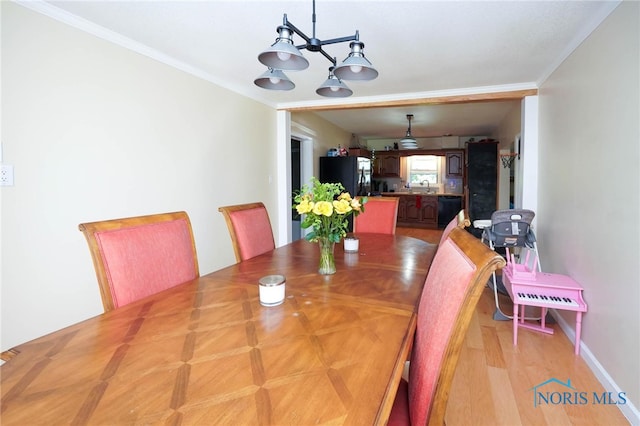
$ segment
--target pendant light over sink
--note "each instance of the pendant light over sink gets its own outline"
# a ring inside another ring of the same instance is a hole
[[[409,122],[408,128],[405,136],[400,142],[402,146],[403,149],[417,149],[417,143],[416,139],[412,137],[411,130],[411,121],[413,118],[413,114],[407,114],[407,118]]]
[[[372,80],[378,76],[378,72],[365,57],[363,51],[365,44],[359,41],[359,33],[356,29],[355,35],[325,40],[316,39],[315,26],[316,22],[315,7],[315,0],[313,0],[313,12],[312,16],[313,32],[312,37],[308,37],[287,19],[287,15],[284,13],[283,22],[277,29],[278,35],[273,45],[258,55],[258,60],[268,67],[267,71],[253,81],[255,85],[270,90],[291,90],[296,86],[282,71],[297,71],[307,69],[310,63],[299,50],[306,49],[311,52],[319,52],[333,64],[329,69],[329,75],[327,79],[316,91],[319,95],[327,97],[347,97],[353,93],[341,80],[357,80],[361,81]],[[344,61],[338,66],[335,57],[330,56],[323,48],[324,45],[341,43],[349,41],[351,51]],[[307,43],[295,46],[293,42],[293,34],[297,34]]]

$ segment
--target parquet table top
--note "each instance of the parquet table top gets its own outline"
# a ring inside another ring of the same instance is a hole
[[[212,273],[163,292],[16,347],[18,355],[0,367],[2,388],[1,424],[5,425],[46,424],[85,424],[96,425],[133,424],[230,424],[237,425],[272,424],[306,425],[315,424],[385,424],[415,329],[415,313],[421,290],[436,246],[414,238],[397,235],[360,234],[360,253],[346,253],[336,244],[336,275],[322,276],[317,273],[319,253],[318,246],[301,240],[249,260]],[[287,276],[285,304],[265,308],[258,303],[258,278],[275,273]]]

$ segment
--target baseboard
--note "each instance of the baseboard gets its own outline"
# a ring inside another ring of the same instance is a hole
[[[594,355],[584,343],[583,341],[580,341],[580,354],[586,363],[607,392],[610,392],[616,395],[623,391],[617,384],[600,363]],[[636,406],[628,400],[624,405],[617,405],[622,413],[630,423],[631,425],[640,426],[640,412]],[[555,310],[550,310],[551,314],[556,320],[561,329],[571,342],[575,342],[575,331],[568,322],[563,319]]]

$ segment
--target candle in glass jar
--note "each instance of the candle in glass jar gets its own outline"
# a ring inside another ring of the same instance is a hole
[[[358,252],[359,246],[359,242],[358,238],[352,237],[346,237],[344,240],[344,251],[347,252]]]
[[[264,306],[276,306],[283,303],[285,296],[285,286],[286,280],[283,275],[268,275],[259,279],[259,292],[260,304]]]

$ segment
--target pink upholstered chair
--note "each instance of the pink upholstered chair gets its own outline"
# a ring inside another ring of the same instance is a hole
[[[364,211],[354,218],[353,232],[357,233],[372,233],[395,234],[396,228],[399,199],[398,197],[369,197],[367,202],[364,206]]]
[[[199,273],[196,249],[189,217],[185,212],[175,212],[79,224],[79,228],[84,234],[89,246],[100,289],[103,306],[106,312],[198,277]]]
[[[445,241],[451,231],[456,227],[462,228],[463,229],[470,226],[470,220],[467,215],[465,210],[463,209],[449,222],[443,231],[441,237],[440,244]]]
[[[268,214],[263,202],[252,203],[239,205],[221,207],[218,209],[223,215],[227,224],[231,238],[237,263],[243,261],[275,249],[273,234]]]
[[[491,273],[496,269],[505,266],[505,260],[465,230],[455,227],[440,245],[429,270],[419,305],[417,324],[410,364],[408,382],[402,380],[395,399],[388,425],[443,425],[448,396],[464,338],[477,303]]]

